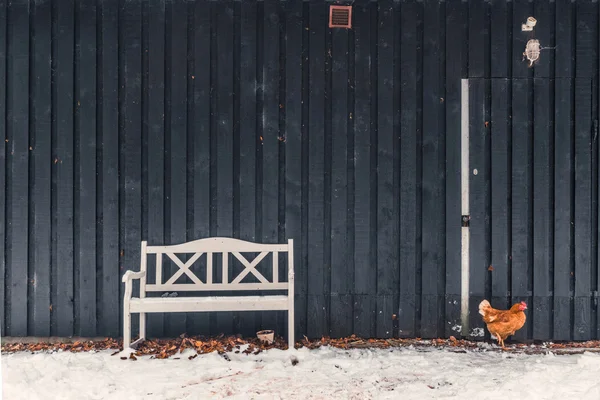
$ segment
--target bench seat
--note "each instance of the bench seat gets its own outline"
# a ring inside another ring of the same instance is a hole
[[[279,310],[288,310],[289,306],[289,300],[288,296],[270,295],[265,296],[216,296],[194,297],[174,297],[130,298],[130,311],[137,313],[142,312],[146,313],[161,312],[197,312],[220,311],[256,311]]]

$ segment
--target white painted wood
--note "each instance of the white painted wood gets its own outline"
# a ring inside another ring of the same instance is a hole
[[[294,349],[295,339],[295,323],[294,325],[295,317],[294,300],[295,290],[294,283],[295,285],[294,268],[294,258],[293,239],[289,239],[288,242],[288,349]]]
[[[124,298],[123,328],[124,338],[124,348],[130,347],[131,333],[131,317],[130,302],[132,293],[133,285],[132,279],[141,279],[146,276],[146,271],[135,272],[128,270],[123,276],[121,281],[125,283]]]
[[[282,251],[287,252],[288,247],[287,244],[264,244],[249,242],[237,239],[220,237],[212,237],[176,245],[164,246],[148,246],[147,249],[148,254],[161,253],[184,253],[211,252],[215,253],[224,252],[229,252],[233,250],[240,252]]]
[[[162,280],[162,262],[163,254],[161,253],[157,253],[156,256],[156,284],[159,285],[163,283]]]
[[[262,244],[227,238],[208,238],[171,246],[149,246],[143,240],[140,263],[140,272],[127,271],[121,280],[125,283],[124,300],[124,348],[136,345],[145,339],[146,333],[145,327],[146,313],[167,312],[241,311],[288,310],[288,333],[289,347],[294,349],[294,281],[293,240],[289,239],[287,244]],[[160,297],[146,297],[146,292],[215,291],[255,291],[253,290],[267,291],[272,290],[287,291],[287,295],[241,296]],[[257,269],[258,264],[269,254],[273,254],[273,282],[269,282]],[[206,283],[202,282],[190,269],[204,252],[207,256]],[[229,282],[228,266],[229,252],[243,264],[244,270],[233,281]],[[180,269],[163,284],[162,258],[166,254]],[[278,252],[288,252],[288,282],[279,282]],[[146,280],[147,262],[147,254],[156,254],[156,284],[148,284]],[[213,256],[215,252],[222,254],[222,283],[213,283]],[[131,313],[140,313],[140,338],[131,344]],[[140,279],[140,297],[132,297],[133,279]],[[258,279],[260,283],[242,283],[243,278],[251,273]],[[174,282],[185,273],[193,283],[178,284]],[[241,252],[261,253],[256,258],[249,262]],[[177,254],[194,254],[185,264]]]
[[[129,301],[124,303],[124,310],[125,308],[123,319],[123,332],[124,336],[123,341],[123,350],[131,347],[130,343],[131,337],[131,314]]]
[[[132,280],[133,279],[140,279],[146,275],[145,271],[136,272],[129,270],[127,271],[126,271],[122,278],[122,282],[125,283]]]
[[[190,292],[219,291],[236,291],[259,290],[288,290],[288,282],[280,282],[278,283],[256,283],[222,284],[218,283],[197,285],[193,284],[186,284],[154,285],[150,284],[146,285],[146,292],[157,292],[186,291]]]
[[[278,262],[278,252],[276,251],[272,253],[273,255],[273,267],[272,269],[273,283],[277,283],[279,281],[279,277],[278,272],[279,274],[278,267],[279,269]]]
[[[228,263],[229,259],[228,254],[227,252],[223,252],[222,257],[222,284],[226,284],[229,283],[228,276]]]
[[[129,345],[129,347],[134,349],[138,347],[145,339],[145,337],[140,336],[140,337]]]
[[[207,252],[207,276],[206,281],[208,285],[212,284],[213,282],[213,253],[211,252]]]
[[[240,283],[243,278],[249,273],[251,273],[261,282],[266,284],[271,283],[261,274],[256,270],[256,266],[270,253],[266,252],[261,252],[251,263],[243,256],[238,252],[235,251],[231,253],[243,264],[245,268],[231,283],[236,284]]]
[[[197,276],[191,272],[189,268],[195,263],[203,253],[196,253],[184,264],[179,257],[172,253],[164,253],[180,268],[165,284],[173,284],[179,277],[185,273],[195,284],[201,285],[203,284]]]
[[[462,215],[470,215],[469,204],[469,181],[470,177],[469,152],[469,140],[470,136],[469,127],[469,79],[462,79],[461,84],[461,186],[461,211]],[[470,232],[469,227],[461,227],[461,325],[462,323],[461,332],[463,336],[468,335],[469,329],[469,289],[470,267],[469,249],[470,241]]]
[[[157,297],[141,299],[137,298],[131,298],[130,308],[131,312],[198,312],[221,311],[244,311],[277,310],[288,310],[288,296],[209,296],[207,297]]]
[[[145,294],[147,265],[147,254],[146,249],[147,245],[147,241],[142,241],[141,244],[140,271],[144,272],[144,276],[140,278],[140,298],[146,298]],[[137,340],[143,340],[146,336],[146,313],[140,313],[139,320],[140,339]]]

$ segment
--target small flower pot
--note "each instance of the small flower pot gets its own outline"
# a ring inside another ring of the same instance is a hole
[[[268,344],[272,344],[274,340],[274,331],[272,330],[263,330],[258,332],[257,333],[257,338],[262,342]]]

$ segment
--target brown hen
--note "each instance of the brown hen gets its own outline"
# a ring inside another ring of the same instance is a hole
[[[516,331],[523,327],[526,320],[526,316],[524,312],[527,308],[527,304],[524,302],[516,303],[508,310],[502,310],[494,309],[487,300],[483,300],[479,305],[479,312],[483,317],[483,321],[486,323],[488,331],[495,336],[499,344],[505,349],[504,340],[509,336],[514,335]]]

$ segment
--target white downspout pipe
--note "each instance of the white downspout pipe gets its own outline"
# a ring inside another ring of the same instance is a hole
[[[470,175],[469,166],[469,79],[462,79],[461,82],[461,212],[462,216],[470,216],[469,203],[469,179]],[[461,226],[461,325],[461,335],[464,337],[468,335],[469,329],[469,265],[470,267],[469,252],[470,235],[469,226]]]

